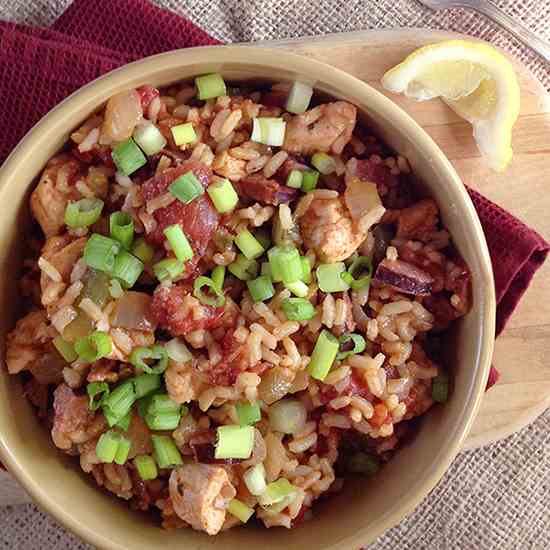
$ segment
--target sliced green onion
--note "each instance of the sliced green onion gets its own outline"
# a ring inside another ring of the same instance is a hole
[[[308,192],[313,191],[316,187],[318,182],[319,176],[319,172],[314,170],[307,170],[303,172],[302,189],[303,192]]]
[[[151,374],[162,374],[166,369],[168,365],[168,354],[166,350],[163,346],[157,344],[148,348],[146,347],[135,347],[130,355],[129,360],[132,365],[146,373]],[[150,359],[157,362],[152,367],[144,361]]]
[[[307,284],[310,284],[312,280],[311,269],[311,263],[308,257],[303,256],[301,257],[302,269],[302,281]]]
[[[215,307],[220,307],[224,305],[225,301],[225,297],[222,290],[209,278],[205,276],[199,276],[194,282],[194,286],[193,295],[203,304]],[[210,293],[208,294],[202,289],[205,288],[209,289]]]
[[[264,249],[257,239],[253,236],[251,232],[247,230],[243,230],[235,237],[234,241],[237,246],[242,252],[247,259],[256,259],[264,253]]]
[[[258,270],[258,262],[254,260],[248,260],[243,254],[239,254],[234,262],[228,266],[229,272],[239,279],[246,281],[256,277]]]
[[[318,380],[324,380],[330,370],[338,352],[339,346],[339,342],[331,333],[326,330],[323,330],[317,340],[308,365],[307,370],[312,377]]]
[[[173,440],[169,436],[157,435],[152,435],[151,437],[154,450],[154,455],[156,462],[161,469],[175,467],[183,464],[181,455]]]
[[[195,85],[197,89],[199,100],[206,100],[226,95],[226,86],[223,78],[218,72],[200,76],[195,78]]]
[[[273,516],[279,514],[292,503],[296,496],[293,492],[278,502],[272,505],[262,506],[262,509],[265,514],[269,516]]]
[[[285,478],[279,478],[279,479],[268,484],[263,494],[259,496],[259,501],[262,506],[268,506],[280,502],[287,497],[296,492],[296,488]]]
[[[157,431],[173,430],[177,428],[179,424],[181,417],[179,413],[165,413],[161,414],[146,414],[145,421],[149,429]]]
[[[146,242],[144,238],[141,237],[135,241],[132,248],[132,254],[141,260],[145,264],[149,263],[153,259],[154,253],[154,248]]]
[[[274,296],[275,292],[271,279],[268,276],[262,275],[255,279],[247,281],[247,286],[250,294],[254,302],[259,302],[264,301]]]
[[[186,123],[171,127],[171,131],[174,141],[177,146],[193,142],[197,139],[197,135],[191,122]]]
[[[105,463],[112,463],[115,459],[119,445],[122,437],[119,433],[112,430],[109,430],[101,435],[96,445],[96,454],[99,460]]]
[[[239,198],[233,186],[229,180],[219,178],[207,187],[207,192],[216,209],[220,214],[228,212],[234,209],[238,202]]]
[[[178,223],[165,228],[163,232],[167,239],[177,259],[183,262],[185,262],[193,257],[193,251],[186,236]]]
[[[337,262],[335,263],[319,265],[316,270],[316,274],[319,287],[322,291],[327,293],[347,291],[350,287],[342,277],[342,274],[346,272],[346,267],[344,262]]]
[[[270,262],[262,262],[260,272],[261,276],[265,276],[272,280],[271,267],[269,263]]]
[[[348,268],[348,273],[353,279],[350,283],[350,285],[353,290],[359,290],[369,285],[371,280],[373,268],[372,267],[372,262],[367,256],[358,256]]]
[[[87,266],[104,272],[110,272],[114,269],[116,255],[120,252],[121,246],[119,242],[95,233],[90,236],[86,243],[84,251],[84,259]]]
[[[143,262],[125,250],[123,250],[116,256],[114,268],[111,273],[113,277],[121,281],[121,282],[125,288],[131,288],[136,282],[143,271],[144,267]]]
[[[270,234],[267,230],[260,228],[254,232],[254,236],[263,248],[265,252],[271,245],[271,238]]]
[[[303,298],[287,298],[281,303],[281,307],[287,319],[299,321],[308,320],[315,316],[315,308],[309,301]]]
[[[185,363],[192,360],[193,356],[189,351],[182,339],[178,338],[174,338],[165,344],[165,348],[168,354],[169,359],[177,363]]]
[[[293,188],[299,189],[302,187],[303,177],[303,172],[299,170],[292,170],[288,176],[286,182],[286,186]]]
[[[336,171],[336,162],[332,157],[325,153],[320,152],[314,154],[311,159],[311,163],[320,173],[324,175],[328,175]]]
[[[136,468],[141,479],[145,481],[156,479],[158,475],[158,472],[156,464],[154,460],[151,456],[147,455],[139,455],[134,458],[134,464]]]
[[[137,401],[137,405],[138,413],[144,420],[147,415],[148,409],[151,402],[153,396],[161,393],[161,390],[159,389],[145,396]]]
[[[204,189],[200,182],[192,171],[190,171],[178,177],[169,187],[169,190],[171,194],[184,204],[188,204],[198,197],[204,194]]]
[[[215,451],[215,459],[221,459],[234,458],[247,459],[251,456],[254,440],[254,428],[251,426],[226,425],[217,427],[217,439]]]
[[[132,138],[130,138],[116,146],[112,151],[112,158],[118,170],[127,176],[129,176],[147,163],[147,159],[141,150],[136,144]]]
[[[285,288],[291,291],[296,297],[304,298],[308,295],[309,291],[309,287],[302,281],[297,281],[290,283],[284,283]]]
[[[112,350],[112,342],[111,338],[107,333],[100,331],[95,331],[86,337],[77,340],[75,344],[75,350],[78,355],[80,360],[87,363],[91,363],[109,355]]]
[[[226,268],[225,266],[217,265],[212,271],[211,275],[211,279],[215,286],[222,291],[225,277]]]
[[[254,509],[249,507],[238,499],[234,498],[228,503],[227,510],[228,512],[239,519],[242,523],[246,523],[254,513]]]
[[[121,243],[121,244],[127,251],[131,247],[134,235],[134,222],[132,217],[126,212],[119,211],[111,214],[109,220],[110,234],[111,238]]]
[[[132,412],[131,410],[125,415],[117,421],[116,421],[114,425],[118,427],[124,431],[128,431],[132,416]]]
[[[249,469],[244,473],[243,478],[247,488],[252,495],[257,496],[261,495],[265,491],[266,487],[266,474],[264,465],[260,462],[253,467]]]
[[[236,403],[236,410],[239,421],[240,426],[244,426],[251,425],[261,420],[261,410],[259,405],[257,402],[253,403],[244,402],[246,403]]]
[[[104,203],[102,200],[95,198],[84,198],[75,202],[69,202],[65,210],[64,220],[66,225],[72,228],[86,227],[92,225],[100,218]]]
[[[346,469],[351,472],[366,475],[373,475],[377,473],[380,467],[379,461],[376,457],[358,451],[349,458],[346,464]]]
[[[67,341],[63,339],[61,335],[59,335],[52,341],[55,347],[59,353],[67,363],[71,363],[77,359],[78,355],[74,348],[74,345]]]
[[[267,145],[274,146],[282,146],[284,142],[286,123],[283,118],[259,117],[253,119],[253,130],[250,140]]]
[[[432,399],[437,402],[442,403],[446,402],[448,398],[449,386],[449,379],[447,375],[442,373],[432,379]]]
[[[302,280],[303,275],[303,268],[298,250],[292,246],[277,246],[269,250],[268,256],[274,278],[279,276],[284,283],[291,283]]]
[[[145,373],[138,376],[133,379],[135,391],[135,396],[137,400],[155,391],[161,387],[161,375],[157,374],[151,374]]]
[[[153,271],[155,275],[159,281],[169,280],[173,280],[184,272],[185,268],[184,262],[181,261],[175,258],[166,258],[156,263],[153,267]]]
[[[136,127],[133,134],[133,139],[146,155],[152,156],[160,152],[168,143],[158,128],[154,124],[147,122]]]
[[[128,414],[136,400],[136,396],[133,381],[126,381],[115,388],[107,397],[102,400],[102,407],[105,415],[110,426],[115,424]]]
[[[365,350],[366,346],[366,342],[363,336],[359,334],[352,333],[342,335],[339,340],[340,348],[344,345],[351,341],[353,344],[353,348],[350,350],[339,351],[336,357],[337,360],[342,360],[352,355],[361,353]]]
[[[124,293],[124,291],[120,283],[117,279],[111,279],[109,285],[109,293],[111,297],[117,299],[122,297]]]
[[[115,464],[123,465],[127,460],[131,446],[131,441],[125,438],[126,437],[121,437],[118,446],[114,459]]]
[[[148,413],[153,415],[162,414],[175,413],[180,414],[182,406],[178,403],[172,400],[168,394],[157,394],[152,397],[148,410]]]
[[[97,410],[101,405],[104,398],[108,397],[110,390],[108,384],[104,382],[95,382],[87,384],[87,393],[89,397],[89,409],[93,411]]]
[[[296,81],[291,86],[287,100],[286,109],[289,112],[297,114],[302,114],[307,110],[313,94],[313,89],[310,85]]]

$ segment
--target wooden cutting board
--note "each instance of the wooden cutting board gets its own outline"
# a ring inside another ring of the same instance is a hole
[[[328,63],[361,79],[388,96],[412,116],[434,139],[452,162],[463,181],[519,218],[550,240],[550,97],[531,73],[518,62],[514,61],[521,87],[521,112],[514,129],[513,146],[515,155],[512,164],[504,174],[497,174],[490,171],[481,159],[473,139],[470,125],[459,118],[442,101],[417,102],[385,92],[380,85],[380,80],[385,71],[400,62],[416,48],[426,44],[464,36],[453,33],[423,29],[397,29],[364,31],[287,41],[261,42],[266,46],[283,48]],[[519,430],[537,418],[550,404],[550,260],[538,272],[505,330],[496,342],[494,363],[501,373],[501,380],[485,396],[479,413],[465,446],[469,449],[488,444]]]

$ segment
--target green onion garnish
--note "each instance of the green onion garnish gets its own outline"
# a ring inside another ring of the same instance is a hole
[[[226,267],[218,265],[212,271],[211,275],[211,279],[215,286],[222,291],[225,277]]]
[[[159,281],[169,280],[173,280],[184,272],[185,268],[184,262],[181,261],[175,258],[166,258],[153,265],[153,271],[155,275]]]
[[[253,467],[249,469],[244,473],[243,478],[245,482],[247,488],[251,494],[257,496],[261,495],[265,491],[266,487],[266,475],[265,468],[263,463],[258,463]]]
[[[259,228],[254,232],[254,236],[263,248],[265,252],[271,245],[271,234],[267,229]]]
[[[446,402],[448,398],[449,386],[449,378],[445,373],[441,373],[432,380],[432,399],[437,402],[442,403]]]
[[[131,247],[134,235],[134,222],[132,217],[126,212],[119,211],[111,214],[109,220],[110,234],[111,238],[121,243],[122,246],[128,251]]]
[[[144,372],[150,374],[162,374],[166,369],[168,365],[168,354],[166,350],[163,346],[157,344],[148,348],[146,347],[137,347],[132,350],[129,359],[130,362],[135,368],[140,369]],[[147,360],[152,360],[157,363],[151,366],[144,361]]]
[[[174,338],[165,344],[165,348],[168,354],[169,359],[177,363],[185,363],[193,359],[192,355],[185,344],[182,339],[178,338]]]
[[[358,451],[349,458],[346,464],[346,469],[351,472],[366,475],[373,475],[377,473],[380,467],[379,461],[376,457]]]
[[[217,428],[217,439],[215,451],[215,459],[221,459],[234,458],[247,459],[251,456],[254,440],[254,428],[251,426],[224,425]]]
[[[111,273],[113,277],[121,281],[125,288],[131,288],[137,281],[143,271],[144,267],[143,262],[125,250],[123,250],[116,256],[114,268]]]
[[[87,384],[87,393],[89,397],[89,409],[93,411],[97,410],[101,405],[104,398],[108,397],[110,392],[108,384],[104,382],[95,382]]]
[[[102,200],[95,198],[84,198],[74,202],[69,202],[65,210],[64,220],[66,225],[72,228],[86,227],[92,225],[100,218],[104,203]]]
[[[279,278],[285,283],[291,283],[302,280],[303,274],[303,268],[298,250],[292,246],[278,246],[268,250],[268,256],[274,281]]]
[[[156,479],[158,475],[158,472],[156,464],[154,460],[151,456],[147,455],[139,455],[134,458],[134,464],[136,468],[141,479],[144,481]]]
[[[86,243],[84,251],[84,259],[87,266],[104,272],[111,272],[114,268],[116,256],[122,247],[119,242],[101,235],[93,233]]]
[[[299,189],[302,187],[303,178],[303,174],[302,171],[298,170],[292,170],[288,176],[286,181],[286,185],[289,187]]]
[[[115,147],[112,152],[112,158],[118,170],[128,177],[130,175],[147,163],[147,159],[141,150],[136,144],[132,138],[130,138]]]
[[[268,276],[262,275],[255,279],[247,281],[248,290],[254,302],[259,302],[264,301],[274,296],[275,292],[271,279]]]
[[[154,124],[147,122],[136,127],[133,135],[133,139],[146,155],[152,156],[160,152],[168,143],[158,128]]]
[[[349,289],[349,286],[342,277],[342,274],[346,272],[346,267],[344,262],[337,262],[335,263],[319,265],[316,270],[316,274],[319,287],[322,291],[328,293],[345,291]]]
[[[318,380],[324,380],[331,368],[339,349],[339,342],[331,333],[326,330],[323,330],[317,340],[308,365],[307,370],[312,377]]]
[[[184,204],[188,204],[196,198],[204,194],[204,189],[200,182],[192,171],[189,171],[176,179],[169,187],[169,190],[171,194]]]
[[[261,412],[259,404],[257,402],[253,403],[243,402],[245,403],[236,403],[236,410],[239,421],[240,426],[244,426],[251,425],[261,420]]]
[[[122,287],[120,282],[116,279],[111,279],[109,283],[109,293],[111,297],[117,299],[122,297],[124,293],[124,291]]]
[[[55,347],[59,353],[67,363],[71,363],[75,361],[78,357],[73,344],[63,339],[61,335],[59,335],[52,341]]]
[[[313,155],[311,159],[312,164],[320,173],[324,175],[328,175],[336,171],[336,164],[333,158],[327,154],[322,152],[318,152]]]
[[[154,450],[154,455],[156,462],[161,469],[175,467],[183,464],[183,463],[180,453],[173,440],[169,436],[157,435],[152,435],[151,437]]]
[[[281,307],[287,319],[299,321],[308,320],[315,316],[315,308],[309,301],[303,298],[287,298],[281,303]]]
[[[223,78],[218,72],[200,76],[195,78],[195,85],[197,89],[199,100],[206,100],[226,95],[226,86]]]
[[[285,478],[279,478],[279,479],[268,484],[263,494],[259,496],[259,501],[262,506],[268,506],[280,502],[287,497],[296,492],[296,488]]]
[[[102,408],[105,416],[108,422],[109,426],[113,426],[128,414],[136,400],[136,396],[133,381],[125,381],[114,389],[109,395],[102,400]]]
[[[262,262],[261,266],[260,273],[262,276],[266,276],[272,280],[273,282],[272,274],[271,269],[269,262]],[[274,282],[278,282],[276,281],[274,281]]]
[[[255,259],[262,255],[264,253],[264,249],[258,240],[254,236],[249,230],[244,230],[239,232],[235,238],[234,241],[237,246],[242,252],[246,258],[250,260]]]
[[[238,499],[234,498],[228,503],[227,510],[228,512],[239,519],[242,523],[246,523],[254,513],[254,509],[249,507]]]
[[[292,85],[287,99],[286,110],[289,112],[297,114],[302,114],[307,110],[313,94],[313,89],[310,85],[300,82],[295,81]]]
[[[105,463],[111,463],[114,461],[120,442],[122,438],[121,434],[112,430],[109,430],[101,435],[96,445],[96,454],[99,459],[100,460]]]
[[[193,294],[202,304],[217,307],[223,306],[225,302],[225,297],[222,290],[209,278],[205,276],[199,276],[194,282],[194,287]],[[202,289],[208,289],[208,293]]]
[[[371,280],[373,268],[372,267],[372,262],[367,256],[358,256],[348,268],[348,273],[353,279],[350,284],[351,288],[355,290],[359,290],[369,285]]]
[[[84,287],[80,296],[80,300],[87,298],[91,300],[102,309],[106,304],[109,299],[109,288],[110,278],[108,273],[90,269],[86,274]]]
[[[154,248],[146,242],[144,238],[141,237],[135,241],[132,248],[132,254],[141,260],[145,264],[149,263],[153,259],[154,253]]]
[[[274,146],[282,146],[284,142],[286,123],[283,118],[259,117],[253,119],[253,130],[250,140],[267,145]]]
[[[128,413],[118,420],[114,425],[119,428],[126,432],[127,431],[128,431],[132,416],[132,412],[131,409]]]
[[[115,464],[123,465],[127,460],[131,446],[131,441],[125,438],[126,437],[121,437],[118,446],[114,459]]]
[[[353,348],[350,350],[339,351],[336,357],[337,360],[342,360],[352,355],[361,353],[365,350],[366,346],[366,342],[363,336],[359,334],[352,333],[342,335],[339,340],[340,348],[346,344],[351,341],[353,344]]]
[[[190,143],[196,140],[197,136],[192,123],[190,122],[171,127],[171,131],[175,144],[178,146],[185,144]]]
[[[301,259],[303,273],[302,276],[302,281],[307,284],[310,284],[312,280],[311,269],[311,263],[308,257],[302,256]]]
[[[135,396],[137,400],[153,392],[161,387],[161,374],[151,374],[145,373],[138,376],[133,379],[135,391]]]
[[[248,260],[243,254],[239,254],[234,262],[228,266],[229,272],[239,279],[245,281],[249,280],[253,278],[257,275],[258,271],[258,264],[256,260]]]
[[[319,172],[314,170],[307,170],[303,172],[302,188],[301,186],[303,192],[308,192],[313,191],[316,187],[318,182],[319,176]]]
[[[87,363],[92,363],[110,354],[112,350],[112,343],[111,338],[107,333],[100,331],[95,331],[86,337],[78,339],[75,344],[75,350],[80,360]]]
[[[193,257],[193,251],[186,236],[178,223],[165,228],[163,232],[165,235],[177,259],[183,262],[185,262]]]
[[[291,291],[296,297],[304,298],[308,295],[309,291],[309,287],[302,281],[297,281],[290,283],[284,283],[285,288]]]
[[[152,398],[148,408],[148,413],[155,415],[159,414],[176,413],[180,414],[182,407],[180,404],[172,400],[168,394],[155,394]]]
[[[150,414],[149,413],[145,415],[145,421],[149,429],[157,431],[173,430],[177,428],[179,424],[181,417],[180,412],[176,413]]]
[[[220,214],[228,212],[234,209],[238,202],[239,198],[231,182],[227,179],[218,179],[208,186],[207,191],[216,209]]]

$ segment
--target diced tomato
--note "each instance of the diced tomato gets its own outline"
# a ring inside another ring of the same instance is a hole
[[[155,98],[160,96],[159,90],[149,85],[144,85],[136,90],[140,98],[142,109],[145,114],[150,104]]]
[[[388,416],[388,410],[386,406],[382,403],[377,403],[374,407],[374,413],[372,417],[367,421],[372,425],[378,427],[382,426],[385,422]]]

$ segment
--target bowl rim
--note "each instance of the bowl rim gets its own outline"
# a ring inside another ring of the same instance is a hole
[[[392,120],[399,119],[399,133],[415,134],[415,148],[431,152],[431,162],[445,172],[461,205],[466,223],[474,229],[479,245],[476,250],[479,257],[480,270],[476,275],[483,281],[486,291],[480,312],[481,328],[472,389],[462,407],[463,414],[455,422],[447,437],[448,444],[439,449],[432,460],[433,468],[422,476],[410,487],[401,502],[394,506],[374,524],[367,524],[329,548],[355,547],[367,544],[400,521],[414,509],[437,484],[461,448],[478,411],[489,371],[493,348],[496,306],[492,268],[486,241],[478,216],[462,182],[451,163],[430,136],[399,106],[368,84],[349,74],[328,64],[300,55],[277,49],[255,45],[221,45],[173,50],[144,58],[122,66],[99,77],[75,91],[51,110],[28,131],[0,168],[0,202],[8,199],[10,174],[19,169],[40,142],[46,140],[49,133],[67,129],[66,120],[78,115],[83,104],[96,106],[98,92],[110,90],[114,93],[128,86],[129,81],[144,77],[144,84],[152,74],[166,71],[190,64],[222,65],[226,64],[268,66],[305,75],[320,82],[329,83],[336,89],[346,90],[350,95],[368,97],[376,101],[375,111]],[[58,501],[41,489],[40,483],[10,450],[5,434],[0,433],[0,458],[37,504],[49,513],[66,528],[84,540],[100,548],[123,549],[120,545],[90,528],[80,519],[74,516]],[[184,61],[192,54],[191,64]]]

